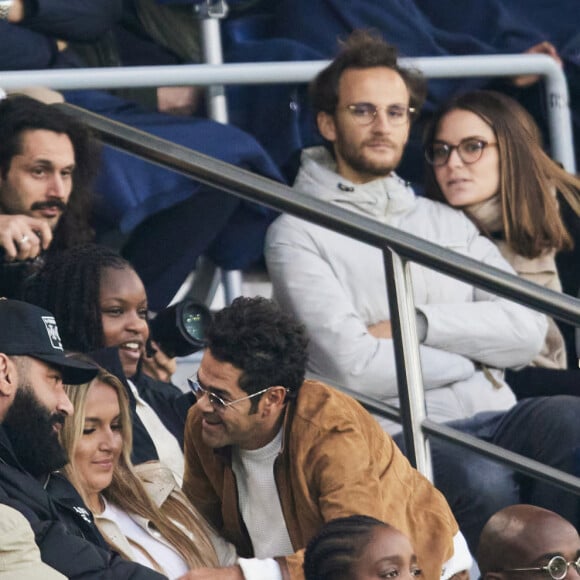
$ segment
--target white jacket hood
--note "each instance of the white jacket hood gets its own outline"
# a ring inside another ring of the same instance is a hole
[[[405,213],[416,204],[416,197],[410,185],[393,172],[387,177],[363,184],[356,184],[338,175],[336,163],[329,151],[324,146],[306,149],[302,152],[301,163],[301,169],[294,184],[294,189],[345,208],[374,218],[389,224],[395,220],[398,215]]]

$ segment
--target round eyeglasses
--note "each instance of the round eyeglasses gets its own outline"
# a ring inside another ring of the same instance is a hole
[[[580,556],[574,561],[567,562],[564,557],[559,555],[551,558],[547,565],[539,567],[521,568],[517,568],[507,569],[498,571],[504,573],[533,571],[542,572],[554,580],[563,580],[567,575],[569,566],[573,566],[578,574],[580,574]]]
[[[392,105],[384,107],[379,107],[371,103],[355,103],[346,106],[346,110],[350,113],[351,118],[359,125],[363,126],[372,124],[375,120],[379,110],[385,110],[387,120],[390,126],[400,126],[408,122],[411,116],[415,112],[415,108],[401,105]]]
[[[437,167],[446,165],[453,150],[457,150],[459,156],[462,162],[466,164],[472,164],[478,161],[481,157],[485,148],[498,145],[494,142],[488,142],[484,140],[471,138],[463,139],[457,146],[442,142],[436,142],[425,148],[425,159],[432,165]]]
[[[230,407],[245,400],[251,399],[268,391],[271,387],[266,388],[259,391],[248,396],[227,402],[223,400],[220,396],[202,387],[196,379],[192,378],[187,378],[187,382],[198,402],[204,395],[208,395],[208,400],[212,406],[216,411],[225,412]]]

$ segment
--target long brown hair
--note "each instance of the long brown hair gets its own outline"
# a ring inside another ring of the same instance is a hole
[[[498,143],[500,179],[499,192],[501,200],[503,229],[506,242],[517,253],[527,258],[535,258],[548,251],[573,248],[573,241],[562,220],[555,192],[559,192],[577,215],[580,215],[580,179],[567,172],[543,151],[539,129],[530,115],[519,103],[507,96],[493,91],[474,91],[456,97],[437,112],[425,132],[424,145],[428,146],[433,143],[442,119],[453,110],[464,110],[476,114],[493,129]],[[435,177],[433,166],[426,164],[425,192],[427,197],[447,203]]]
[[[86,498],[74,460],[76,447],[83,434],[85,419],[86,400],[90,389],[97,381],[112,387],[116,391],[120,409],[120,421],[123,444],[121,455],[110,485],[102,493],[106,499],[125,511],[148,519],[161,535],[179,554],[190,568],[219,566],[217,555],[210,538],[210,530],[209,525],[181,492],[171,494],[160,508],[151,499],[130,460],[132,445],[132,431],[128,397],[122,384],[115,376],[102,369],[94,380],[87,384],[75,386],[65,386],[66,392],[75,409],[73,416],[68,418],[60,434],[62,444],[69,456],[70,462],[64,469],[65,474],[86,502]],[[120,550],[102,533],[105,538],[116,551]]]

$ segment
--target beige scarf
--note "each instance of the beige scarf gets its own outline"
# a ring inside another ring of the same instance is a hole
[[[561,293],[561,285],[555,262],[555,252],[551,251],[531,260],[518,254],[503,240],[491,239],[497,246],[503,256],[510,264],[520,277]],[[567,365],[565,346],[564,340],[555,322],[549,317],[548,329],[544,345],[541,351],[533,361],[531,365],[546,368],[566,369]],[[501,197],[497,194],[487,200],[475,204],[465,209],[465,213],[473,219],[477,226],[481,228],[488,234],[503,233],[503,227]]]

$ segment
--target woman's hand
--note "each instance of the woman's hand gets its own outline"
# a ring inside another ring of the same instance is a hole
[[[544,54],[553,58],[561,68],[562,66],[562,61],[558,54],[557,50],[553,44],[547,41],[543,41],[531,47],[524,52],[524,54]],[[540,76],[538,75],[521,75],[513,77],[512,81],[514,85],[522,88],[530,86],[539,80]]]
[[[152,345],[155,350],[154,354],[150,357],[146,356],[143,359],[143,372],[154,379],[164,382],[171,382],[172,375],[175,373],[176,367],[176,359],[168,357],[161,349],[158,344],[152,341]]]

